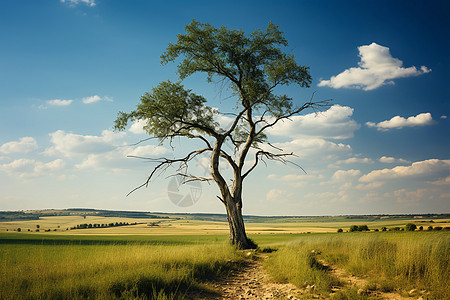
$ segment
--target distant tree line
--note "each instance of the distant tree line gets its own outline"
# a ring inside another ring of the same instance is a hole
[[[123,222],[110,222],[112,223],[100,224],[96,224],[98,223],[92,224],[83,223],[85,224],[79,224],[70,228],[71,230],[78,229],[98,228],[102,228],[115,227],[131,225],[136,225],[139,223],[135,222],[133,223]]]
[[[424,230],[423,226],[416,227],[418,226],[412,223],[407,223],[404,228],[398,226],[389,228],[385,227],[386,226],[381,227],[381,231],[415,231],[417,230],[422,231]],[[351,225],[348,231],[351,232],[366,231],[370,231],[370,230],[367,225]],[[432,226],[428,226],[426,230],[431,231],[450,230],[450,227]],[[340,233],[344,231],[341,227],[336,232]],[[380,229],[374,229],[374,231],[380,231]]]

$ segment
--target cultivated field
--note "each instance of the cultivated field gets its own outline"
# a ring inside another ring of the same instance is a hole
[[[369,222],[363,219],[329,218],[283,220],[273,219],[246,223],[250,236],[261,248],[255,252],[237,251],[227,244],[227,222],[172,218],[164,219],[126,218],[77,215],[45,217],[35,220],[0,222],[0,299],[159,299],[220,298],[225,289],[230,296],[241,290],[231,291],[233,285],[224,279],[239,273],[250,281],[255,281],[241,272],[253,273],[272,282],[294,283],[290,298],[313,299],[450,299],[448,286],[450,270],[450,230],[427,230],[429,226],[448,228],[449,219],[382,218]],[[425,230],[415,232],[397,231],[373,232],[383,227],[404,229],[406,224],[412,222]],[[262,280],[254,290],[242,290],[246,298],[257,299],[263,297],[256,292],[268,290]],[[371,232],[345,232],[354,224],[368,226]],[[70,229],[86,223],[87,229]],[[277,299],[277,293],[270,293],[267,297]],[[337,233],[340,227],[344,232]]]

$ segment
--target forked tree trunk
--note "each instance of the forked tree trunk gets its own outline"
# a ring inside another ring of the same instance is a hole
[[[257,247],[252,241],[247,238],[242,214],[242,183],[243,179],[241,176],[240,170],[235,164],[234,171],[234,179],[232,191],[231,192],[225,180],[220,173],[219,168],[219,160],[221,148],[224,138],[220,139],[217,139],[212,152],[211,161],[211,173],[221,193],[221,200],[224,204],[226,208],[228,221],[229,224],[230,236],[229,236],[231,243],[240,249],[252,249]]]
[[[245,227],[242,214],[242,205],[239,200],[237,204],[232,198],[225,200],[225,204],[229,226],[229,238],[231,242],[235,246],[240,249],[251,249],[256,248],[256,245],[250,240],[248,238],[245,231]]]

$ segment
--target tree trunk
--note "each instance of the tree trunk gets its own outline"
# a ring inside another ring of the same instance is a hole
[[[257,247],[253,241],[249,240],[247,236],[245,231],[245,227],[242,215],[242,203],[240,200],[236,201],[236,199],[230,198],[225,200],[225,204],[229,226],[229,231],[230,233],[229,238],[231,243],[240,249],[253,249]]]

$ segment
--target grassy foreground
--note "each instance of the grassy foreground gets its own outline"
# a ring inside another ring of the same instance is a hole
[[[178,237],[178,242],[174,244],[175,237],[143,238],[139,241],[135,237],[128,240],[123,237],[117,237],[116,243],[113,237],[82,238],[70,239],[52,236],[26,239],[23,235],[2,235],[0,239],[0,299],[166,299],[183,298],[184,293],[188,290],[203,289],[202,281],[227,272],[233,267],[229,260],[239,261],[241,256],[225,241],[227,237],[209,237],[205,240],[194,238]]]
[[[119,236],[20,234],[0,234],[0,299],[183,299],[188,291],[208,290],[207,282],[217,276],[224,275],[237,266],[236,262],[244,260],[242,253],[229,246],[226,235],[150,236]],[[310,295],[317,294],[324,298],[330,298],[331,287],[343,285],[318,262],[322,259],[367,280],[365,288],[386,291],[395,291],[406,296],[411,289],[427,292],[420,294],[424,299],[450,299],[450,294],[447,286],[450,281],[450,233],[443,232],[370,232],[288,235],[284,234],[256,235],[250,236],[263,248],[274,248],[279,250],[271,254],[264,267],[276,280],[293,283],[302,289],[307,285],[315,285],[315,290]],[[357,295],[357,289],[344,288],[334,294],[333,299],[367,299],[366,295]]]
[[[423,291],[422,295],[423,299],[450,299],[450,291],[448,287],[450,280],[450,234],[442,232],[373,232],[369,233],[320,234],[305,236],[280,248],[267,263],[266,267],[273,277],[280,281],[291,282],[300,287],[307,285],[314,285],[317,293],[327,297],[334,286],[342,285],[337,278],[332,277],[322,264],[320,260],[336,265],[350,273],[358,276],[367,280],[366,290],[380,290],[384,292],[395,292],[408,296],[408,291],[416,289],[416,295]],[[334,295],[333,299],[365,299],[365,295],[357,295],[357,289],[342,290]]]

